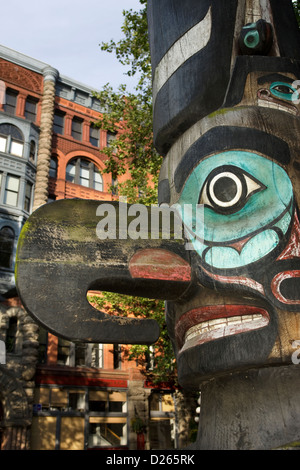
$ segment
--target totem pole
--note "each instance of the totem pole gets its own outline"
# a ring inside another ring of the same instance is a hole
[[[16,262],[16,279],[18,291],[25,308],[37,321],[54,334],[75,341],[133,344],[149,344],[156,341],[160,331],[154,321],[110,316],[94,309],[87,300],[87,290],[110,291],[139,296],[165,299],[167,326],[177,360],[179,382],[186,389],[201,390],[202,400],[198,435],[194,449],[273,449],[292,445],[300,441],[300,366],[298,356],[300,345],[300,233],[298,208],[300,203],[300,93],[300,35],[290,0],[148,0],[148,20],[153,73],[154,140],[156,148],[164,158],[159,183],[159,203],[172,222],[173,230],[165,237],[161,219],[156,217],[162,208],[143,208],[121,202],[66,200],[43,206],[32,214],[21,233]],[[178,225],[183,228],[183,238],[177,231]]]
[[[196,280],[188,294],[179,300],[167,302],[166,312],[168,327],[177,357],[179,381],[184,386],[196,389],[201,382],[202,400],[198,438],[195,449],[271,449],[300,440],[300,370],[297,358],[300,342],[300,234],[298,209],[300,201],[300,130],[298,81],[300,77],[300,37],[291,0],[228,0],[224,2],[209,0],[166,0],[162,2],[150,0],[148,4],[150,41],[153,72],[154,134],[156,148],[165,156],[160,179],[160,203],[204,205],[203,229],[192,216],[187,216],[184,221],[190,233],[192,273]]]

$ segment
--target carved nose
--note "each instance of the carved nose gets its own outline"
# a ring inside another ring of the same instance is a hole
[[[265,88],[264,88],[262,89],[261,89],[257,92],[258,98],[265,99],[270,97],[271,95],[269,90]]]

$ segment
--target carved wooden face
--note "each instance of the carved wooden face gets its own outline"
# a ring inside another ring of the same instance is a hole
[[[177,356],[180,382],[186,386],[194,386],[207,377],[253,366],[263,367],[268,364],[290,363],[295,349],[294,341],[300,339],[300,231],[298,211],[299,203],[299,155],[300,145],[297,139],[300,131],[299,98],[296,83],[297,75],[292,73],[278,74],[266,70],[247,73],[239,102],[230,108],[224,108],[202,120],[182,136],[168,154],[162,170],[162,181],[168,175],[171,204],[178,203],[181,207],[196,285],[181,302],[167,302],[167,323]]]

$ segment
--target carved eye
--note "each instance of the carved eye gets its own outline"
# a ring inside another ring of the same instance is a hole
[[[270,89],[271,94],[277,98],[286,100],[291,101],[295,99],[295,92],[298,96],[297,90],[290,85],[290,84],[283,82],[275,82],[271,84]]]
[[[237,167],[231,166],[222,166],[212,171],[205,182],[199,198],[199,204],[203,204],[212,207],[215,211],[223,213],[233,213],[238,211],[244,206],[251,195],[266,188],[264,185],[252,176]]]

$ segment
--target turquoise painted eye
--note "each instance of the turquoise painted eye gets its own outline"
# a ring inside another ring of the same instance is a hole
[[[277,98],[289,101],[294,101],[298,99],[299,99],[299,94],[296,89],[291,86],[290,84],[283,82],[275,82],[271,84],[270,89],[271,94]]]
[[[293,196],[293,189],[290,179],[284,169],[272,161],[254,153],[237,150],[233,150],[211,156],[201,161],[193,170],[186,182],[178,202],[183,209],[183,221],[186,227],[195,232],[197,239],[197,251],[201,256],[200,243],[203,251],[207,246],[218,245],[226,246],[236,240],[242,240],[262,231],[272,229],[276,225],[276,232],[279,227],[283,234],[287,232],[291,215]],[[202,208],[198,224],[201,235],[197,236],[197,207]],[[193,208],[190,212],[184,209]],[[203,244],[198,240],[204,240]]]
[[[251,195],[266,188],[261,182],[246,172],[235,166],[228,165],[224,165],[213,170],[208,177],[201,192],[200,191],[199,203],[211,207],[216,211],[224,214],[229,213],[233,213],[243,208],[247,201]]]

